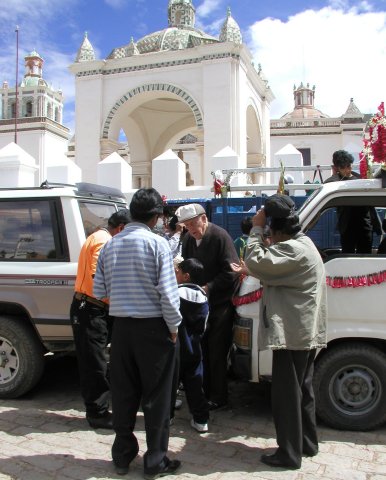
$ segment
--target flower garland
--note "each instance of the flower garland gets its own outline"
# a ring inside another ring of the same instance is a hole
[[[237,295],[232,298],[232,302],[235,307],[246,305],[252,303],[257,302],[261,299],[263,292],[263,288],[261,287],[260,289],[250,292],[244,295],[240,296]]]
[[[366,286],[378,285],[386,282],[386,270],[380,272],[363,275],[356,276],[338,277],[333,277],[327,276],[326,281],[327,285],[333,288],[346,288],[350,287],[354,288]]]
[[[366,127],[363,142],[363,148],[359,155],[360,159],[360,173],[362,178],[373,178],[372,169],[373,162],[379,164],[386,169],[386,121],[384,103],[383,101],[378,107],[378,111],[369,121]]]
[[[355,288],[367,286],[379,285],[386,282],[386,270],[379,272],[356,276],[336,277],[326,276],[326,285],[332,288],[348,288],[350,287]],[[232,298],[232,302],[235,307],[246,305],[257,302],[262,298],[263,292],[263,286],[258,289],[240,296],[236,295]]]

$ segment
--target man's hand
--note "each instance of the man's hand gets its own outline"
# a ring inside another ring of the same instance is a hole
[[[173,332],[175,333],[170,332],[170,336],[172,341],[174,342],[172,343],[176,343],[176,342],[178,336],[178,332]]]
[[[235,263],[232,263],[230,264],[232,271],[241,275],[249,275],[249,273],[244,261],[242,259],[239,264]]]
[[[252,224],[254,227],[257,226],[264,228],[266,224],[266,220],[267,221],[265,213],[264,208],[262,208],[257,211],[257,212],[252,218]]]

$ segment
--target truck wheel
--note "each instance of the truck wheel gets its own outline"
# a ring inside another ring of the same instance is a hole
[[[44,366],[44,360],[43,349],[39,342],[33,329],[14,317],[8,317],[0,316],[0,398],[16,398],[22,395],[31,389],[38,382],[42,375]]]
[[[364,431],[374,429],[382,425],[386,420],[386,355],[375,347],[365,344],[347,344],[329,348],[316,362],[314,377],[314,386],[316,402],[316,412],[319,418],[333,428],[357,431]]]

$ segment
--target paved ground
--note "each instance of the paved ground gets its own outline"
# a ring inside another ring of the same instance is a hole
[[[268,468],[258,461],[263,449],[275,447],[275,438],[267,393],[262,387],[243,383],[231,382],[231,409],[213,415],[210,424],[210,433],[203,435],[198,434],[190,428],[186,405],[177,414],[175,424],[171,429],[170,457],[182,460],[183,466],[176,480],[201,478],[208,480],[270,479],[285,480],[343,479],[351,480],[386,480],[386,427],[373,432],[363,433],[336,431],[320,426],[320,454],[312,459],[305,459],[299,471],[288,471]],[[37,388],[24,399],[0,401],[0,480],[11,479],[34,480],[75,480],[129,478],[135,480],[142,478],[142,456],[145,447],[142,413],[138,417],[137,430],[140,443],[140,454],[126,477],[120,477],[114,474],[110,459],[110,451],[113,435],[107,430],[92,431],[87,427],[79,393],[75,359],[71,358],[60,358],[48,362],[45,376]]]

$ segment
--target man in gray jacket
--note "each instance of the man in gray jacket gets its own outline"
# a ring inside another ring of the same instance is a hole
[[[245,262],[250,274],[260,279],[264,290],[261,306],[261,319],[259,327],[259,348],[273,350],[272,383],[272,410],[276,431],[278,448],[274,454],[261,456],[261,461],[267,465],[292,469],[301,468],[302,455],[313,456],[318,453],[318,442],[315,415],[315,400],[312,386],[313,364],[317,348],[326,347],[326,280],[324,266],[319,253],[311,240],[300,231],[299,218],[294,212],[294,204],[290,197],[283,195],[274,195],[267,199],[264,207],[252,218],[253,225],[245,254]],[[268,222],[270,228],[272,245],[266,248],[263,237],[264,228]]]

